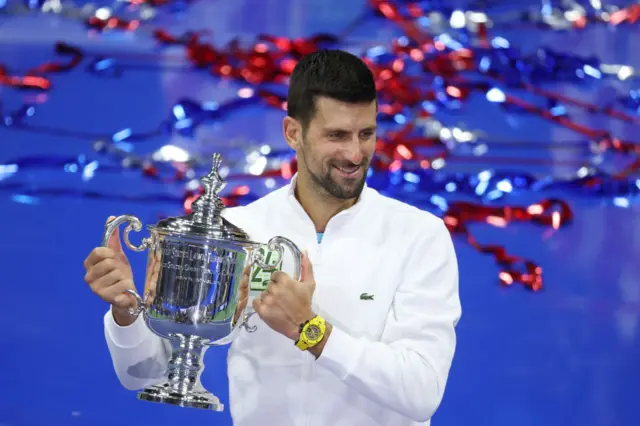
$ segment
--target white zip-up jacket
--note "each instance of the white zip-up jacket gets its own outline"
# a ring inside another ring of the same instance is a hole
[[[285,236],[310,253],[316,284],[313,305],[315,311],[334,326],[319,359],[296,348],[291,340],[273,331],[254,314],[249,324],[259,326],[256,332],[237,331],[228,353],[229,403],[234,426],[404,426],[427,425],[442,400],[456,345],[455,327],[461,315],[458,287],[457,261],[450,235],[442,220],[431,214],[382,195],[366,185],[358,203],[330,219],[320,244],[312,222],[294,196],[295,177],[290,183],[245,206],[226,209],[223,216],[246,231],[255,241],[266,242],[275,235]],[[166,343],[147,328],[141,316],[129,327],[118,327],[109,311],[104,318],[106,339],[117,377],[126,389],[138,389],[163,381],[162,372],[168,361],[169,354]],[[281,270],[292,273],[292,260],[287,256]]]

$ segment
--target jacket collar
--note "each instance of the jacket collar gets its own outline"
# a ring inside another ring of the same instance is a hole
[[[295,195],[295,188],[297,183],[298,173],[295,173],[286,187],[286,196],[288,201],[297,215],[302,217],[306,220],[310,221],[310,219],[306,212],[298,200]],[[370,189],[365,181],[364,187],[360,196],[354,205],[349,208],[342,211],[334,217],[348,218],[355,217],[358,212],[360,212],[370,196]]]

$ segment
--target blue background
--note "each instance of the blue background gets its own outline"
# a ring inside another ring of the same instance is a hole
[[[180,199],[185,189],[179,184],[162,184],[142,177],[139,171],[108,170],[109,160],[93,151],[94,137],[82,138],[49,131],[55,129],[106,136],[124,128],[147,133],[169,116],[173,104],[184,96],[199,102],[232,100],[245,84],[221,80],[202,72],[190,71],[181,48],[159,50],[146,33],[101,35],[89,33],[80,22],[34,12],[25,16],[0,16],[0,63],[19,74],[53,57],[53,43],[60,40],[79,46],[87,53],[113,56],[130,65],[119,79],[87,73],[88,59],[72,72],[52,75],[53,89],[41,95],[0,86],[4,114],[14,111],[24,102],[39,102],[27,128],[0,127],[0,165],[28,156],[85,158],[101,162],[91,179],[83,180],[81,172],[64,171],[64,167],[21,169],[11,176],[0,175],[0,301],[0,366],[0,426],[68,425],[205,424],[230,425],[229,413],[211,413],[140,402],[117,382],[104,340],[102,319],[107,306],[90,292],[83,280],[83,259],[99,243],[104,222],[109,215],[135,214],[145,223],[154,223],[160,216],[183,214],[180,201],[129,201],[117,197],[159,194]],[[572,223],[555,231],[525,223],[499,228],[484,223],[470,226],[479,242],[504,245],[510,253],[536,261],[544,270],[545,289],[535,294],[518,285],[503,289],[497,281],[499,268],[490,256],[478,253],[461,238],[455,239],[459,262],[463,317],[458,329],[459,344],[443,404],[434,418],[433,425],[534,425],[637,426],[637,387],[640,382],[638,323],[640,319],[640,218],[636,200],[627,207],[616,206],[611,198],[567,191],[550,194],[530,191],[509,195],[509,204],[526,205],[553,194],[569,202],[576,215]],[[259,32],[292,37],[344,30],[366,10],[366,1],[307,0],[213,0],[195,2],[182,13],[161,13],[156,25],[175,31],[210,29],[215,46],[236,37],[248,44]],[[534,167],[508,159],[509,168],[544,175],[567,176],[590,154],[583,137],[533,115],[507,113],[478,93],[458,112],[441,111],[435,116],[447,124],[463,123],[470,130],[482,130],[490,140],[538,142],[529,149],[488,144],[490,157],[544,159],[546,165]],[[255,105],[197,129],[194,139],[165,133],[133,145],[134,152],[146,155],[169,143],[200,154],[221,151],[229,161],[244,157],[242,147],[266,145],[284,148],[281,130],[282,111]],[[581,31],[558,32],[532,29],[490,30],[526,51],[544,46],[581,55],[596,55],[602,62],[639,66],[637,25],[612,28],[594,24]],[[548,84],[547,89],[602,106],[638,83],[609,80],[592,85]],[[400,34],[397,27],[372,17],[362,20],[348,36],[349,46],[387,45]],[[226,348],[209,349],[203,384],[227,403]],[[638,141],[638,126],[569,107],[573,120]],[[92,191],[115,196],[111,199],[71,196],[23,196],[24,188]],[[504,163],[466,163],[450,161],[453,170],[476,172],[493,167],[500,170]],[[131,252],[130,256],[139,284],[144,273],[145,255]],[[541,144],[574,141],[570,149]],[[519,90],[511,93],[527,100],[537,99]],[[22,192],[12,189],[14,184],[24,185]]]

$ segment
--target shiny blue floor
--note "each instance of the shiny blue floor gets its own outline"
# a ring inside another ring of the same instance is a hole
[[[35,114],[25,120],[26,126],[0,126],[0,254],[1,264],[0,354],[0,426],[231,424],[229,414],[203,412],[141,402],[117,383],[103,337],[102,318],[107,307],[85,287],[82,260],[100,242],[105,217],[129,212],[148,224],[162,216],[182,214],[183,184],[157,182],[134,170],[122,171],[114,161],[92,149],[96,139],[129,127],[135,135],[151,131],[170,115],[173,104],[186,97],[198,102],[233,100],[246,84],[221,80],[202,71],[190,71],[181,47],[159,50],[145,31],[135,34],[91,35],[80,23],[48,15],[33,14],[20,16],[0,15],[0,63],[16,75],[54,58],[54,42],[63,41],[80,47],[89,56],[73,71],[52,75],[49,92],[21,91],[0,84],[2,115],[13,113],[24,103],[35,104]],[[552,426],[630,426],[639,424],[636,392],[640,377],[640,280],[640,212],[637,201],[573,190],[533,191],[516,191],[493,204],[527,205],[552,196],[567,201],[575,214],[572,223],[555,230],[529,223],[512,223],[505,227],[474,223],[469,227],[479,243],[503,245],[510,254],[533,260],[544,269],[544,289],[534,293],[519,285],[501,287],[497,278],[500,270],[493,258],[472,248],[463,236],[456,236],[463,314],[459,329],[459,345],[444,401],[434,420],[433,425]],[[210,29],[209,40],[219,46],[235,37],[248,44],[257,33],[301,38],[318,32],[347,33],[348,47],[387,45],[402,32],[395,25],[371,16],[358,20],[367,9],[365,1],[303,0],[201,0],[180,13],[161,13],[157,25],[176,31]],[[455,161],[456,155],[471,156],[457,151],[447,166],[460,173],[476,173],[489,168],[560,177],[575,173],[590,156],[584,137],[532,114],[506,113],[481,94],[473,94],[458,113],[441,108],[435,116],[444,123],[484,132],[486,140],[511,143],[487,144],[489,160]],[[267,145],[284,148],[280,131],[282,112],[255,103],[196,129],[193,139],[174,131],[131,142],[133,153],[147,155],[170,143],[193,153],[222,152],[230,162],[244,158],[243,147]],[[561,32],[527,29],[490,30],[491,37],[500,35],[526,51],[545,46],[564,52],[597,57],[604,63],[640,66],[640,57],[632,49],[640,41],[637,24],[610,29],[594,24],[581,31]],[[637,80],[607,80],[590,84],[549,83],[543,86],[553,92],[603,106],[613,102],[630,88],[638,88]],[[639,126],[569,106],[572,121],[608,131],[622,139],[640,142]],[[225,347],[208,351],[204,384],[227,404]],[[87,72],[88,64],[99,55],[118,58],[122,76]],[[144,273],[145,255],[130,253],[139,283]],[[515,89],[508,93],[545,107],[544,100]],[[397,192],[393,194],[415,202],[431,195]],[[99,160],[99,168],[69,166],[80,157],[87,164]],[[605,155],[603,167],[619,167],[617,160]],[[444,194],[445,199],[466,199],[457,193]]]

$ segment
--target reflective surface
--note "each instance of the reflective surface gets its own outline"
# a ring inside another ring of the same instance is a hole
[[[4,188],[1,193],[0,249],[3,307],[0,311],[0,357],[5,368],[0,399],[0,423],[4,426],[132,426],[142,423],[231,425],[229,414],[142,403],[117,382],[104,341],[102,317],[107,307],[85,287],[81,262],[100,241],[104,222],[109,215],[134,214],[145,224],[157,222],[162,216],[182,214],[182,202],[135,200],[149,194],[183,196],[183,186],[142,179],[137,171],[113,172],[107,167],[110,163],[92,151],[92,141],[46,132],[47,127],[108,134],[130,126],[139,132],[155,128],[181,96],[220,102],[235,97],[242,85],[217,80],[203,72],[180,71],[181,50],[159,54],[154,61],[134,61],[119,79],[93,75],[80,70],[54,77],[55,87],[30,122],[41,129],[34,133],[0,127],[0,163],[9,164],[22,156],[48,156],[105,160],[89,180],[83,169],[24,168],[9,177],[5,168],[0,187],[18,182],[44,189],[71,188],[75,193],[100,192],[113,197],[41,196]],[[501,288],[496,281],[497,265],[463,241],[455,240],[460,265],[463,314],[459,329],[459,345],[444,400],[433,421],[434,426],[460,425],[489,426],[637,426],[638,420],[636,389],[640,379],[640,261],[640,212],[636,204],[621,208],[607,198],[577,193],[555,193],[576,211],[572,225],[551,233],[525,223],[504,228],[488,224],[473,224],[473,231],[478,241],[504,245],[512,253],[536,260],[544,270],[545,291],[533,294],[520,287]],[[258,32],[304,37],[317,31],[341,32],[362,12],[362,1],[197,1],[183,17],[166,20],[179,32],[183,29],[211,29],[216,45],[234,38],[249,40]],[[19,72],[52,58],[52,43],[61,39],[79,43],[94,52],[126,49],[130,54],[154,52],[154,45],[143,38],[112,35],[105,44],[86,36],[85,26],[49,17],[32,17],[0,22],[0,60]],[[131,145],[133,151],[148,154],[167,144],[208,154],[225,148],[225,158],[244,158],[246,152],[234,144],[283,148],[280,111],[253,106],[200,129],[195,142],[174,134]],[[606,63],[624,63],[640,68],[636,29],[622,26],[614,30],[594,26],[578,32],[549,32],[530,29],[491,30],[528,51],[541,44],[585,56],[596,55]],[[450,124],[462,122],[501,141],[580,142],[573,133],[532,116],[506,113],[479,95],[466,104],[464,111],[440,116]],[[456,163],[459,170],[476,172],[488,166],[508,169],[521,168],[541,174],[574,172],[574,164],[583,161],[588,150],[581,143],[560,149],[540,149],[534,144],[517,150],[511,145],[489,147],[492,156],[508,159],[501,163]],[[202,384],[227,404],[226,347],[210,347],[206,353]],[[603,106],[615,98],[617,83],[600,90],[557,83],[547,87],[559,93]],[[637,127],[571,107],[572,118],[637,141]],[[399,31],[374,19],[358,25],[350,39],[355,46],[387,41]],[[44,101],[41,97],[0,86],[4,111],[14,111],[23,100]],[[147,254],[128,252],[140,292],[145,281]],[[541,194],[516,194],[508,201],[522,205],[540,199]],[[511,159],[535,159],[546,165],[524,165]]]
[[[238,291],[247,254],[251,254],[251,245],[234,245],[229,242],[221,241],[219,246],[214,242],[195,236],[187,238],[183,235],[168,235],[151,226],[152,236],[144,239],[141,245],[135,246],[130,243],[129,234],[130,230],[140,230],[140,221],[131,215],[118,216],[107,225],[103,239],[103,247],[120,224],[130,222],[124,233],[125,245],[136,251],[149,250],[143,297],[133,290],[128,291],[136,297],[138,303],[132,314],[143,315],[146,324],[152,332],[167,340],[172,352],[166,374],[167,381],[138,392],[138,398],[145,401],[165,403],[185,407],[198,408],[218,411],[224,409],[219,399],[203,387],[200,377],[204,369],[203,358],[206,346],[219,344],[232,333],[234,327],[240,327],[242,322],[234,323],[234,318],[240,318]]]
[[[203,345],[204,339],[191,335],[177,335],[169,341],[172,353],[169,362],[166,376],[168,380],[144,389],[138,393],[138,399],[142,401],[160,403],[184,407],[215,411],[224,411],[224,406],[217,397],[205,389],[201,381],[201,376],[204,370],[204,356],[208,346]],[[159,324],[166,324],[165,321]],[[149,323],[154,321],[146,321]]]
[[[144,299],[146,303],[145,316],[149,328],[157,334],[168,338],[177,335],[196,335],[213,344],[218,340],[226,337],[230,334],[232,320],[236,311],[238,290],[245,261],[246,253],[241,249],[234,251],[214,246],[189,244],[171,237],[159,235],[155,237],[156,243],[149,249],[149,260],[144,291]]]
[[[251,242],[246,232],[234,224],[223,218],[221,214],[225,206],[219,195],[226,185],[226,181],[219,174],[223,161],[222,156],[218,153],[213,153],[211,163],[211,169],[209,173],[199,179],[202,189],[202,193],[193,195],[196,199],[191,204],[191,212],[184,215],[165,218],[153,227],[157,230],[167,234],[176,236],[180,235],[196,239],[201,238],[213,239],[219,244],[244,246],[255,246],[256,243]]]

